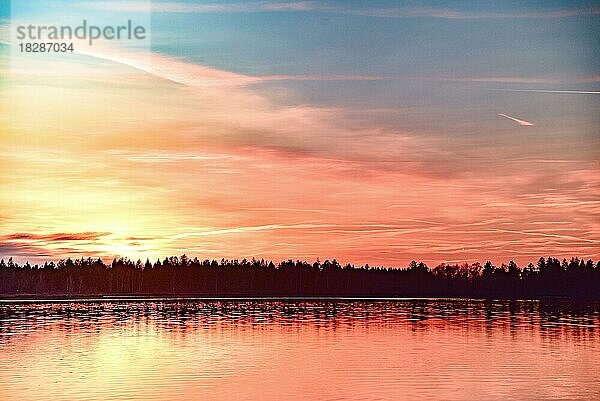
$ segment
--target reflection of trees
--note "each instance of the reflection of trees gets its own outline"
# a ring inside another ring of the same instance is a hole
[[[331,331],[354,327],[382,327],[386,328],[403,326],[415,331],[428,330],[447,331],[445,330],[484,332],[489,335],[500,330],[505,334],[530,336],[534,331],[549,339],[559,336],[567,336],[574,338],[596,340],[598,335],[600,304],[596,303],[481,300],[420,299],[416,300],[245,300],[206,299],[193,300],[120,301],[114,302],[103,301],[39,303],[0,303],[0,335],[3,341],[18,340],[13,334],[26,335],[40,331],[56,330],[62,332],[72,332],[83,331],[94,334],[105,328],[138,326],[139,330],[147,331],[149,327],[176,333],[181,336],[213,328],[237,330],[263,330],[269,325],[276,325],[282,330],[298,331],[313,327]]]
[[[17,264],[12,259],[0,261],[0,294],[166,294],[216,296],[433,296],[511,298],[567,297],[593,299],[600,299],[600,264],[575,258],[561,261],[552,257],[539,259],[536,266],[531,263],[522,269],[513,261],[498,267],[488,261],[482,266],[479,262],[458,264],[441,264],[430,270],[424,263],[411,262],[406,269],[341,266],[336,260],[311,263],[289,260],[276,264],[263,260],[201,260],[184,256],[160,259],[153,263],[118,258],[107,264],[100,259],[66,259],[56,263],[48,262],[43,265]]]

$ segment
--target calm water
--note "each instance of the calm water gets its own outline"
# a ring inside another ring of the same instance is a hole
[[[313,301],[309,300],[239,301],[208,300],[182,301],[155,300],[134,302],[121,300],[112,302],[0,303],[0,399],[5,400],[329,400],[491,400],[600,399],[600,306],[547,305],[537,302],[499,302],[432,300],[362,301]]]

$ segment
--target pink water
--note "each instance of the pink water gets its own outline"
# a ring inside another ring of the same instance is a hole
[[[280,300],[260,301],[175,301],[163,300],[119,302],[0,303],[0,399],[5,400],[274,400],[573,400],[600,399],[600,306],[547,305],[536,302],[496,302],[439,300],[351,301]]]

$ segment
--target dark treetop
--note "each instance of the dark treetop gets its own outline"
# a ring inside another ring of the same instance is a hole
[[[592,260],[543,258],[522,268],[512,261],[508,265],[494,266],[491,262],[467,264],[442,264],[431,269],[423,263],[411,262],[407,268],[391,269],[366,266],[356,267],[351,265],[341,266],[336,260],[310,263],[290,260],[276,264],[263,260],[201,260],[183,255],[158,260],[154,263],[117,258],[107,265],[100,259],[69,259],[32,266],[28,263],[17,265],[12,259],[0,261],[0,295],[8,296],[29,295],[103,295],[118,294],[198,296],[297,296],[402,297],[422,296],[433,297],[528,298],[561,297],[584,299],[600,299],[600,260],[595,264]]]

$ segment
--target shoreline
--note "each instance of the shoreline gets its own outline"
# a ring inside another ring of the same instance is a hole
[[[277,296],[267,295],[263,296],[251,295],[204,295],[184,294],[180,295],[166,294],[0,294],[0,304],[19,303],[69,303],[73,302],[82,303],[109,302],[182,302],[205,301],[318,301],[350,302],[361,301],[379,302],[402,301],[458,301],[485,302],[518,302],[591,304],[600,303],[600,299],[594,298],[549,297],[529,298],[495,298],[460,296],[337,296]]]

